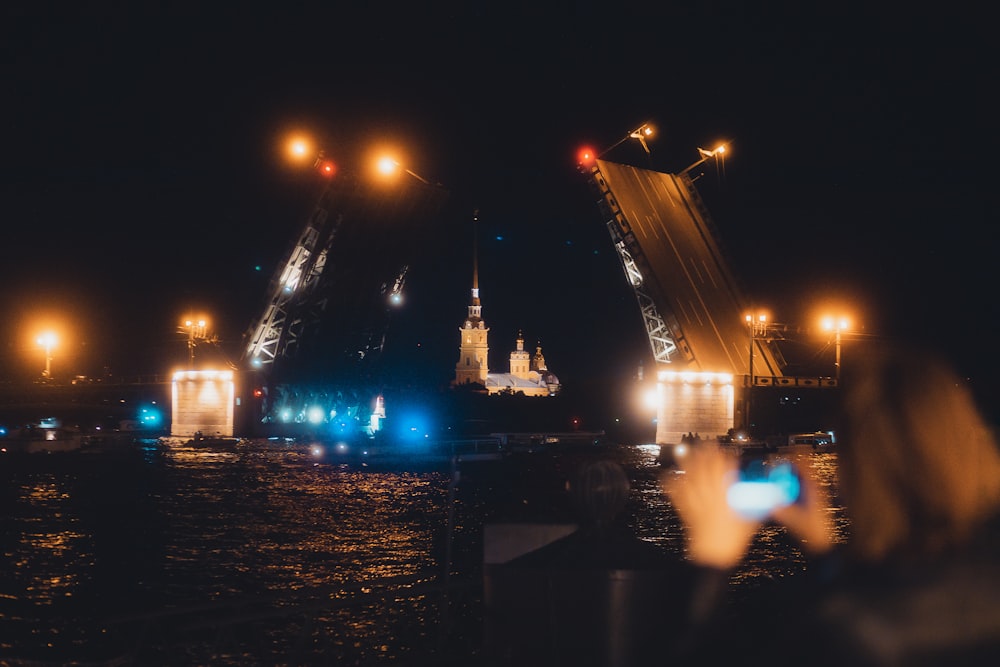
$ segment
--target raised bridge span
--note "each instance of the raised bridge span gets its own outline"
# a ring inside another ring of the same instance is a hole
[[[579,166],[597,194],[598,206],[641,312],[662,392],[656,439],[660,442],[676,442],[688,430],[713,435],[751,426],[751,388],[771,386],[820,387],[836,385],[833,378],[787,376],[779,350],[764,337],[754,337],[744,318],[752,303],[741,290],[720,245],[713,222],[688,169],[673,175],[595,158]],[[435,187],[412,186],[389,207],[375,208],[368,202],[386,199],[364,195],[357,186],[328,187],[272,281],[263,315],[249,331],[247,357],[271,363],[291,357],[308,339],[300,336],[323,311],[337,323],[331,331],[339,337],[323,346],[330,362],[348,357],[353,362],[334,366],[349,377],[361,375],[359,362],[377,359],[388,317],[385,301],[402,282],[419,246],[402,233],[378,253],[366,253],[367,262],[349,261],[351,254],[366,246],[363,240],[371,235],[373,222],[406,218],[433,219],[446,194]],[[0,392],[0,414],[33,410],[43,416],[58,405],[99,410],[103,416],[125,418],[140,400],[169,404],[169,384],[164,380],[63,387],[45,385]],[[260,422],[268,407],[247,397],[239,421]],[[335,367],[323,367],[321,375],[330,377]],[[306,355],[305,364],[315,366],[315,355]],[[409,225],[411,229],[427,230],[425,225]]]
[[[766,335],[758,335],[745,318],[753,306],[741,289],[723,253],[711,217],[687,169],[678,174],[664,173],[599,159],[589,159],[579,164],[598,196],[598,203],[626,276],[635,293],[656,364],[660,404],[658,410],[657,442],[677,443],[686,431],[720,435],[732,429],[751,429],[751,388],[756,387],[790,387],[819,388],[837,385],[832,378],[786,376],[785,361]]]
[[[750,366],[750,338],[744,316],[751,308],[723,256],[710,217],[688,173],[674,175],[596,159],[589,173],[600,196],[599,202],[611,236],[643,312],[657,363],[670,363],[674,370],[724,373],[739,375],[747,373]],[[755,375],[781,377],[783,361],[763,339],[753,341]]]

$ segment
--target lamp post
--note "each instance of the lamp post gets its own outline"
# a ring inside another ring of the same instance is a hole
[[[379,171],[385,175],[390,175],[399,170],[401,170],[412,177],[427,185],[431,185],[430,181],[402,165],[400,162],[390,157],[384,157],[379,159],[377,166]]]
[[[835,336],[835,379],[839,385],[841,371],[841,332],[849,329],[849,320],[843,316],[836,318],[829,316],[823,319],[822,324],[823,329],[829,331],[833,331]]]
[[[678,173],[680,175],[685,175],[692,170],[711,158],[718,158],[725,155],[728,147],[724,144],[721,144],[712,150],[707,150],[699,147],[698,150],[701,158]]]
[[[185,329],[188,334],[189,365],[190,369],[194,370],[194,351],[197,339],[201,339],[206,337],[206,330],[207,324],[204,319],[195,320],[187,319],[184,324]]]
[[[751,386],[754,384],[753,361],[754,341],[766,333],[767,321],[767,315],[762,313],[755,315],[747,314],[745,317],[748,327],[750,339],[749,358],[749,379]]]
[[[38,339],[37,343],[45,348],[45,367],[43,371],[43,378],[50,380],[51,376],[52,348],[56,345],[57,339],[54,333],[48,332],[41,335]]]
[[[652,137],[655,131],[650,123],[644,123],[627,134],[615,143],[603,150],[597,157],[601,158],[613,149],[630,139],[635,139],[640,143],[647,155],[650,155],[650,150],[646,142],[646,140]]]
[[[749,333],[749,366],[748,385],[745,414],[746,422],[746,426],[749,436],[749,430],[751,425],[750,416],[752,389],[754,385],[753,359],[754,353],[754,344],[757,337],[762,336],[766,333],[767,321],[767,314],[760,313],[756,315],[748,314],[745,317]]]
[[[326,178],[332,178],[337,172],[337,165],[325,155],[324,151],[317,149],[311,139],[300,134],[289,138],[284,145],[287,159],[293,163],[300,164],[311,160],[313,169]]]

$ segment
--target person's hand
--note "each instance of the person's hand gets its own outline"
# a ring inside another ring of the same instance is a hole
[[[777,508],[772,513],[773,519],[786,527],[793,537],[801,540],[803,549],[808,553],[815,556],[828,552],[833,547],[831,507],[828,495],[819,486],[814,476],[800,469],[801,490],[799,500],[792,504]]]
[[[683,473],[668,472],[663,479],[663,486],[686,528],[689,559],[700,565],[728,570],[739,564],[746,552],[754,535],[760,526],[760,522],[745,518],[730,508],[727,499],[728,486],[738,477],[738,462],[736,458],[714,446],[693,446],[685,460]]]

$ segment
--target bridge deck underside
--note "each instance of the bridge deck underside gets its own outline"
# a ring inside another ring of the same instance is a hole
[[[750,334],[745,319],[750,304],[741,293],[713,235],[691,180],[685,177],[598,160],[598,168],[620,211],[621,231],[635,247],[641,249],[644,288],[651,296],[661,314],[670,322],[674,337],[683,341],[693,360],[681,357],[670,362],[679,369],[747,375],[750,365]],[[773,352],[762,340],[753,343],[754,375],[782,376],[781,367]]]

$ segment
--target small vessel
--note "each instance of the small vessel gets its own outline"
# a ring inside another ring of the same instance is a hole
[[[239,437],[217,435],[213,436],[206,435],[200,431],[196,431],[193,435],[185,444],[189,446],[204,447],[233,447],[241,441]]]
[[[791,452],[829,452],[836,451],[836,439],[833,431],[816,431],[808,433],[797,433],[768,439],[768,445],[773,451],[786,453]]]
[[[87,440],[87,436],[77,429],[54,426],[38,425],[33,424],[12,430],[7,434],[0,437],[0,453],[7,453],[38,454],[67,452],[80,450],[85,444]]]

